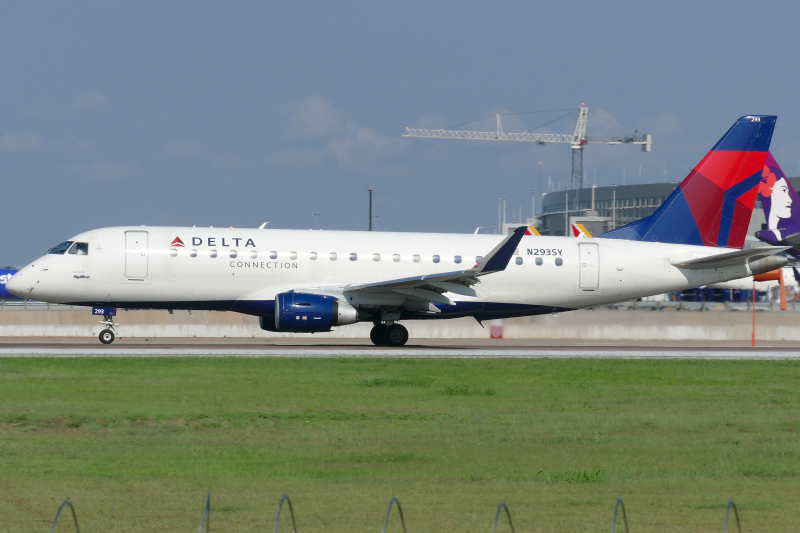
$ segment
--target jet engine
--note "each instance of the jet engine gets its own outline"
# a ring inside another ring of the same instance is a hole
[[[292,292],[276,294],[274,322],[268,317],[261,317],[260,322],[261,328],[269,331],[284,332],[323,332],[330,331],[331,327],[352,324],[358,321],[358,313],[355,308],[330,296]]]

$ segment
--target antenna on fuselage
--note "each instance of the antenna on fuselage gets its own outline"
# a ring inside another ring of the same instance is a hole
[[[265,222],[256,229],[265,229],[266,225],[270,222]]]

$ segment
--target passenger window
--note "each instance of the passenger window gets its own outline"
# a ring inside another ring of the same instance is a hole
[[[309,257],[310,260],[316,260],[317,258],[317,253],[315,252],[310,252]]]
[[[236,258],[238,254],[236,250],[231,250],[229,254],[230,257],[232,258]]]
[[[251,259],[255,259],[258,257],[258,253],[257,250],[251,250],[249,254],[249,255]]]
[[[462,260],[461,256],[460,255],[456,255],[454,258],[454,262],[458,264],[460,264]]]
[[[523,258],[518,256],[518,257],[515,258],[515,263],[518,265],[522,265],[523,263]]]
[[[216,258],[217,256],[217,250],[211,249],[213,250],[210,250],[209,254],[211,258]]]
[[[269,258],[272,259],[276,259],[277,257],[277,252],[275,251],[271,251],[269,254]]]
[[[66,241],[48,250],[47,254],[54,254],[63,255],[70,247],[74,241]]]
[[[357,254],[355,253],[350,253],[349,256],[349,260],[352,261],[356,261],[357,259]]]
[[[176,257],[178,254],[178,250],[175,248],[171,248],[169,254],[172,257]]]
[[[438,255],[433,255],[432,259],[434,263],[439,263],[440,261],[440,256]]]
[[[190,257],[196,257],[197,255],[197,250],[195,249],[191,249],[190,252]]]
[[[394,262],[399,262],[401,260],[401,256],[398,254],[394,254],[392,258]]]
[[[335,261],[337,258],[337,253],[333,252],[332,251],[329,255],[329,257],[331,261]]]
[[[537,257],[535,260],[535,264],[538,266],[540,266],[543,264],[543,260],[541,257]]]
[[[292,260],[296,260],[298,255],[297,252],[292,251],[291,253],[290,251],[290,259]]]
[[[379,253],[374,253],[372,257],[373,259],[373,261],[380,261],[381,257]]]
[[[415,253],[412,257],[413,262],[420,262],[421,258],[420,255],[416,254]]]
[[[556,266],[562,266],[563,262],[564,261],[560,258],[556,258],[555,261]]]
[[[88,255],[88,250],[89,246],[88,243],[76,242],[70,249],[68,253],[75,255]]]

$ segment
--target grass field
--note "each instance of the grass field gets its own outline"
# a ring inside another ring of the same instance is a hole
[[[207,489],[212,488],[212,530],[234,532],[269,531],[281,493],[292,496],[300,532],[378,532],[390,497],[395,494],[402,503],[410,532],[490,532],[497,503],[504,500],[510,507],[517,531],[607,531],[616,497],[623,496],[633,531],[712,531],[721,528],[727,499],[737,500],[746,531],[796,531],[800,523],[800,363],[788,361],[613,360],[282,359],[192,358],[136,359],[0,359],[0,531],[46,531],[61,500],[72,498],[84,532],[147,531],[194,531],[198,527]]]

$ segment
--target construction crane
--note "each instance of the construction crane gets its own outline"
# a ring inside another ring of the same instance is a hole
[[[612,137],[586,136],[586,130],[589,108],[582,104],[579,108],[575,128],[573,134],[549,134],[525,132],[521,133],[507,133],[503,131],[500,115],[496,115],[497,125],[497,131],[491,132],[417,129],[407,128],[403,137],[410,138],[456,139],[469,140],[537,142],[541,144],[550,143],[570,143],[572,150],[572,189],[583,188],[583,149],[586,144],[635,144],[642,145],[642,151],[651,152],[652,138],[651,134],[635,135],[627,135]]]

